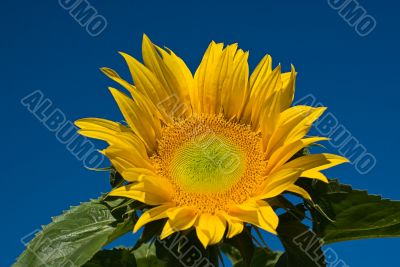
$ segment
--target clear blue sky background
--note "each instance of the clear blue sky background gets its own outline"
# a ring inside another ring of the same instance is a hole
[[[168,46],[187,61],[192,70],[196,68],[208,43],[212,40],[228,43],[237,42],[244,50],[250,50],[251,67],[266,53],[270,53],[276,63],[281,63],[287,71],[293,62],[298,70],[297,99],[312,92],[377,159],[377,166],[368,175],[361,175],[350,165],[337,168],[329,174],[355,186],[389,198],[399,199],[400,178],[398,173],[400,145],[398,141],[399,121],[399,79],[398,70],[400,40],[398,14],[400,2],[392,0],[384,1],[358,0],[361,5],[377,20],[377,28],[368,37],[360,37],[328,4],[326,0],[301,1],[290,0],[278,1],[127,1],[91,1],[100,14],[108,20],[108,26],[102,34],[93,38],[55,1],[7,1],[2,4],[0,17],[2,33],[1,50],[1,101],[0,110],[2,125],[2,170],[1,241],[0,266],[9,266],[24,248],[20,239],[32,231],[49,222],[50,218],[70,206],[97,196],[108,189],[108,174],[88,171],[70,153],[20,102],[21,98],[35,90],[40,90],[72,121],[80,117],[97,116],[120,120],[121,116],[107,88],[112,83],[98,69],[103,66],[112,67],[128,78],[127,69],[117,51],[124,51],[139,57],[142,34],[146,32],[155,43]],[[336,244],[331,246],[349,266],[398,266],[399,239],[372,239]],[[134,240],[133,236],[128,236],[118,243],[131,244]],[[275,247],[280,247],[272,238],[270,243]],[[337,152],[334,148],[327,146],[333,152]],[[96,143],[100,148],[104,144]]]

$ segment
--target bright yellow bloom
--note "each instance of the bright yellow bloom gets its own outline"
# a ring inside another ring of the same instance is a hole
[[[121,85],[129,92],[129,96],[114,88],[110,88],[128,126],[107,120],[94,118],[81,119],[76,122],[82,135],[107,141],[109,146],[101,152],[110,159],[113,166],[129,184],[113,190],[110,195],[131,198],[152,206],[142,214],[134,228],[134,232],[151,221],[168,218],[160,237],[164,238],[175,232],[195,227],[199,239],[205,247],[220,242],[224,236],[230,238],[242,232],[246,222],[275,234],[279,219],[269,204],[270,199],[284,192],[291,192],[310,200],[306,191],[294,184],[300,176],[328,182],[326,178],[320,171],[347,161],[340,156],[329,154],[306,155],[290,160],[294,155],[307,146],[327,138],[306,136],[313,123],[326,109],[306,106],[291,106],[294,94],[296,74],[293,66],[289,73],[281,73],[281,66],[272,69],[272,61],[269,55],[265,56],[249,78],[248,53],[238,48],[236,44],[226,46],[211,42],[194,76],[182,60],[171,51],[156,46],[144,35],[143,46],[143,64],[125,53],[121,53],[128,65],[135,85],[124,80],[113,70],[106,68],[102,69],[106,75]]]

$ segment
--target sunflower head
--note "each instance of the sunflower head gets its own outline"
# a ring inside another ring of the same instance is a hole
[[[292,158],[306,147],[327,138],[306,136],[313,122],[320,117],[325,109],[306,106],[292,106],[295,87],[296,72],[293,66],[290,72],[282,73],[280,66],[273,68],[270,55],[265,56],[249,76],[248,53],[238,48],[236,44],[226,46],[211,42],[194,76],[180,57],[171,51],[159,48],[144,35],[143,44],[143,63],[122,52],[132,75],[133,83],[123,79],[113,70],[106,68],[101,69],[105,74],[126,89],[127,94],[113,88],[109,88],[124,117],[126,124],[95,118],[80,119],[76,123],[82,135],[106,141],[109,146],[101,152],[110,159],[113,166],[128,183],[112,191],[110,195],[130,198],[148,205],[136,223],[134,231],[155,220],[167,219],[160,237],[164,238],[175,232],[194,228],[204,247],[220,242],[224,237],[230,238],[242,232],[245,224],[250,224],[275,234],[279,219],[270,204],[271,199],[285,192],[292,193],[311,201],[309,194],[295,183],[300,177],[328,181],[321,171],[348,160],[332,154],[311,154]]]

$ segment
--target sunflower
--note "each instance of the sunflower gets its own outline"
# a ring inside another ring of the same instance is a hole
[[[195,228],[197,236],[204,247],[218,243],[225,237],[230,239],[243,231],[245,224],[250,224],[275,234],[279,222],[278,217],[270,204],[271,199],[283,193],[290,192],[311,201],[310,195],[295,183],[300,177],[328,181],[322,170],[348,161],[344,158],[331,154],[310,154],[298,156],[298,152],[311,145],[328,138],[306,136],[314,121],[323,114],[325,107],[291,106],[295,89],[296,72],[292,65],[290,72],[282,73],[280,65],[273,69],[271,56],[266,55],[250,75],[248,63],[248,53],[238,48],[237,44],[225,46],[221,43],[211,42],[194,76],[181,58],[168,49],[162,49],[154,44],[144,35],[142,46],[143,64],[127,54],[121,53],[126,61],[133,79],[133,84],[123,79],[112,69],[102,68],[104,73],[127,90],[128,95],[114,88],[109,88],[126,122],[120,123],[98,118],[81,119],[76,122],[81,135],[106,141],[109,146],[101,152],[109,158],[113,167],[126,181],[125,185],[111,191],[109,195],[130,198],[144,203],[147,207],[134,226],[134,233],[149,222],[164,219],[165,224],[159,238],[164,239],[175,232]]]

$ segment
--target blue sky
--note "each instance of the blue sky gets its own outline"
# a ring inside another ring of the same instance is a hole
[[[398,68],[400,41],[398,15],[399,1],[357,1],[376,22],[376,27],[369,35],[362,37],[329,4],[327,0],[315,1],[208,1],[90,1],[97,11],[99,23],[107,22],[105,29],[99,33],[89,27],[82,27],[58,1],[8,1],[2,4],[0,19],[3,39],[0,45],[2,82],[0,111],[2,116],[2,200],[2,234],[0,266],[9,266],[24,248],[21,239],[70,206],[95,197],[108,190],[108,174],[88,171],[83,165],[53,133],[21,103],[21,99],[38,89],[52,102],[51,107],[62,112],[68,121],[91,116],[120,120],[121,116],[107,88],[115,85],[100,72],[99,68],[105,66],[118,70],[122,76],[128,77],[127,68],[117,51],[123,51],[140,58],[141,37],[145,33],[157,44],[171,48],[186,61],[192,70],[196,68],[210,40],[228,43],[238,42],[243,49],[250,50],[250,63],[253,68],[265,53],[272,54],[275,64],[281,63],[284,70],[289,70],[292,62],[299,72],[296,99],[312,94],[320,102],[327,106],[337,120],[376,160],[376,166],[366,174],[360,174],[355,165],[341,166],[329,172],[330,177],[339,178],[343,182],[388,198],[399,199],[398,153],[400,146],[398,141],[399,117],[398,99],[400,95]],[[344,262],[351,266],[396,266],[399,239],[371,239],[330,245]],[[131,244],[135,238],[128,236],[118,243]],[[329,151],[337,153],[339,149],[327,144]],[[102,148],[104,144],[96,142],[95,147]],[[271,237],[273,247],[280,247]]]

